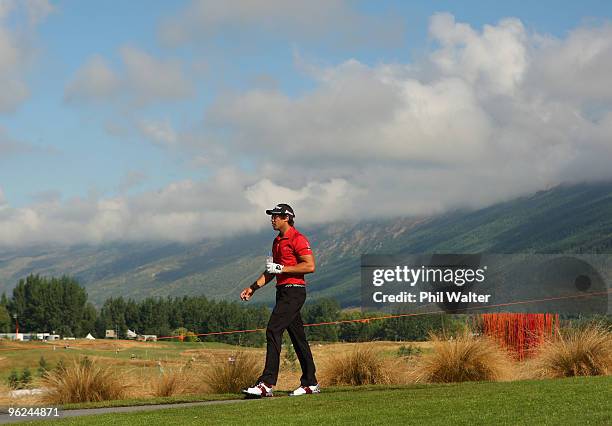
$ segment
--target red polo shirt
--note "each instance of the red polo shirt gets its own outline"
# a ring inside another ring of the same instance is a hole
[[[293,266],[299,264],[299,256],[307,255],[311,255],[312,251],[309,243],[306,237],[294,228],[291,225],[283,237],[279,235],[273,240],[272,251],[274,262],[286,266]],[[276,275],[277,285],[295,284],[306,285],[304,274],[290,273],[282,273]]]

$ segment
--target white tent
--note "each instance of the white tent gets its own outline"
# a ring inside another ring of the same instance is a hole
[[[88,333],[88,335],[84,338],[90,340],[95,340],[95,338],[90,334],[92,333]]]
[[[133,339],[137,338],[137,333],[129,329],[128,328],[126,335],[127,338],[129,339]]]

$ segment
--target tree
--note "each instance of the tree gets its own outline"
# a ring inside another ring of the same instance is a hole
[[[342,341],[359,342],[381,339],[385,338],[383,331],[384,321],[368,320],[367,318],[381,315],[378,313],[371,312],[363,314],[357,312],[347,312],[342,314],[341,320],[358,320],[362,318],[364,319],[361,321],[354,321],[342,323],[340,326],[339,336]]]
[[[118,338],[125,338],[127,333],[127,327],[125,319],[126,303],[123,297],[113,298],[107,299],[101,309],[100,314],[104,321],[105,329],[109,329],[118,330]]]
[[[129,299],[126,304],[125,315],[125,321],[128,328],[132,330],[142,332],[142,326],[140,320],[140,314],[137,303],[131,299]]]
[[[41,356],[39,360],[38,375],[41,377],[45,375],[48,370],[48,364],[45,359],[44,356]]]
[[[89,333],[96,333],[96,323],[98,314],[95,308],[92,303],[87,303],[83,311],[82,318],[78,326],[78,331],[77,335],[80,337],[85,337]]]
[[[7,379],[7,382],[10,389],[16,389],[18,388],[20,383],[19,379],[19,375],[15,369],[12,369]]]
[[[29,386],[32,381],[32,375],[28,367],[25,367],[23,371],[21,376],[19,380],[20,384],[20,388],[25,388],[29,387]]]
[[[9,312],[17,314],[22,329],[32,332],[45,332],[55,330],[61,334],[71,336],[78,332],[79,325],[83,318],[83,314],[87,299],[87,294],[75,279],[65,276],[58,278],[48,278],[37,275],[30,275],[25,279],[21,279],[13,290],[13,296],[9,303]]]
[[[302,316],[305,323],[333,322],[339,320],[340,308],[338,302],[333,299],[325,298],[320,298],[304,307]],[[338,325],[327,325],[320,327],[308,327],[308,336],[309,340],[333,341],[337,341],[339,329]]]
[[[295,371],[296,369],[296,365],[297,357],[293,346],[290,342],[285,345],[286,348],[285,353],[285,363],[290,367],[291,371]]]
[[[10,332],[10,331],[12,324],[11,317],[5,305],[1,304],[0,305],[0,332],[6,333]]]

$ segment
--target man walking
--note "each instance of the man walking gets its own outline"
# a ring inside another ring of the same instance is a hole
[[[256,397],[272,397],[272,387],[276,384],[279,370],[282,335],[287,330],[302,368],[301,386],[292,392],[291,396],[319,393],[320,389],[315,376],[315,367],[311,351],[305,335],[300,310],[305,301],[306,293],[304,275],[315,271],[315,260],[308,240],[293,227],[295,215],[293,210],[288,204],[279,204],[265,212],[270,215],[273,229],[280,232],[272,244],[272,259],[267,260],[266,269],[254,283],[242,291],[240,296],[242,300],[248,301],[254,292],[276,278],[276,304],[273,310],[266,329],[267,352],[264,370],[254,386],[244,389],[243,393]]]

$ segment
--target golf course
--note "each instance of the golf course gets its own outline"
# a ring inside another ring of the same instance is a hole
[[[35,407],[52,406],[60,408],[60,417],[52,421],[62,424],[144,424],[298,424],[315,423],[348,424],[449,424],[611,424],[612,376],[533,379],[533,361],[510,361],[512,367],[496,380],[449,383],[428,383],[418,380],[422,360],[440,350],[440,342],[386,342],[313,344],[313,353],[318,363],[323,390],[321,394],[290,398],[289,393],[299,382],[299,370],[288,355],[283,360],[279,379],[272,398],[246,400],[237,392],[217,392],[209,384],[211,370],[231,375],[238,380],[250,380],[240,362],[253,363],[252,372],[258,373],[264,358],[264,348],[247,348],[217,343],[147,342],[96,340],[76,340],[64,345],[53,342],[1,342],[0,373],[5,384],[11,370],[29,368],[35,376],[28,389],[43,388],[49,384],[35,372],[42,356],[50,372],[54,372],[58,364],[66,366],[63,374],[70,377],[70,366],[94,365],[120,379],[124,391],[121,398],[77,403],[50,403],[41,395],[12,396],[3,384],[1,404],[6,407]],[[50,418],[40,420],[30,417],[19,419],[27,424],[45,424]],[[358,372],[353,364],[357,360],[365,365],[365,370]],[[2,409],[0,422],[14,420]],[[339,376],[349,374],[352,386]],[[225,368],[236,364],[235,370]]]

